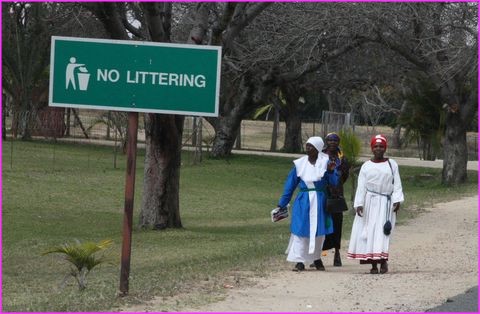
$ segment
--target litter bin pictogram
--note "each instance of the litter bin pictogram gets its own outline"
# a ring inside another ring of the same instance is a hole
[[[78,75],[79,89],[83,91],[86,91],[88,87],[89,79],[90,75],[91,74],[87,73],[87,69],[84,67],[82,67],[78,70],[80,70],[80,73],[76,74]]]

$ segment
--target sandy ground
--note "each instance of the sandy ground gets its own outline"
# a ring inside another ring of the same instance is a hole
[[[224,300],[193,308],[180,308],[186,312],[423,312],[436,306],[478,284],[478,195],[446,203],[440,203],[406,224],[397,226],[392,235],[390,251],[389,274],[369,275],[369,265],[361,265],[344,257],[348,243],[344,241],[342,252],[343,267],[333,267],[333,254],[329,253],[323,260],[327,271],[322,272],[311,269],[299,273],[291,271],[293,264],[286,262],[279,271],[266,278],[254,278],[249,285],[229,286]],[[162,311],[164,300],[154,300],[146,304],[140,305],[125,310],[131,312],[149,312]]]

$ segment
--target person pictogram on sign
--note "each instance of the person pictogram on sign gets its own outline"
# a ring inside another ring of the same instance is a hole
[[[70,84],[72,85],[74,90],[76,90],[76,86],[75,73],[75,69],[79,67],[82,67],[86,64],[78,64],[76,63],[76,59],[75,57],[71,57],[70,59],[70,63],[67,65],[66,70],[66,89],[68,89]]]

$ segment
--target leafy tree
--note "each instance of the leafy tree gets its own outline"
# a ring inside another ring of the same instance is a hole
[[[441,101],[441,97],[440,93],[429,81],[421,80],[412,89],[407,99],[407,104],[404,112],[399,119],[400,124],[406,128],[406,137],[418,141],[422,151],[422,159],[427,160],[435,160],[441,148],[441,141],[444,130],[445,114],[442,109],[438,105]]]
[[[391,59],[393,63],[401,60],[402,64],[408,63],[410,69],[416,73],[421,72],[439,90],[441,99],[436,106],[443,108],[446,115],[445,119],[442,182],[447,185],[453,185],[465,182],[467,174],[466,168],[467,162],[467,156],[466,131],[478,109],[477,94],[478,90],[477,81],[478,62],[477,55],[478,48],[477,27],[478,9],[477,4],[467,3],[417,3],[413,4],[399,3],[385,5],[377,4],[368,7],[369,11],[367,15],[370,21],[378,30],[373,40],[397,53],[399,58]]]
[[[48,21],[51,13],[47,4],[37,5],[19,2],[2,3],[2,20],[3,26],[2,41],[3,45],[2,62],[2,76],[3,88],[13,97],[13,117],[12,128],[13,136],[16,137],[18,133],[22,134],[22,139],[30,139],[32,126],[35,120],[38,107],[37,103],[40,94],[47,91],[48,84],[47,67],[49,63],[49,56],[50,36],[52,32],[52,25]]]
[[[96,21],[80,7],[74,3],[38,3],[16,2],[2,2],[2,42],[3,46],[2,61],[2,75],[3,91],[10,95],[12,99],[12,133],[15,138],[20,134],[23,139],[29,139],[37,118],[38,110],[47,105],[46,101],[48,94],[48,83],[50,44],[50,39],[52,35],[82,36],[88,33],[92,36],[97,36]]]
[[[286,123],[286,130],[284,150],[288,152],[298,152],[302,149],[301,124],[300,116],[304,103],[298,100],[304,98],[309,88],[323,89],[310,82],[306,79],[309,75],[327,67],[332,62],[348,52],[361,46],[365,41],[361,33],[363,26],[369,27],[362,22],[361,17],[356,15],[352,17],[352,7],[347,4],[305,3],[276,3],[264,11],[249,27],[261,30],[261,32],[245,32],[245,36],[239,37],[238,42],[239,49],[236,53],[237,67],[249,69],[261,90],[260,95],[269,95],[277,88],[281,89],[287,103],[280,112]],[[344,21],[355,21],[349,24]],[[332,20],[330,16],[338,16]],[[230,153],[227,149],[226,154]],[[349,20],[344,18],[348,16]]]
[[[211,153],[212,157],[224,157],[230,154],[238,134],[241,122],[245,117],[257,107],[263,105],[270,93],[270,89],[264,89],[257,71],[253,63],[249,65],[245,64],[248,52],[244,48],[245,43],[248,34],[256,31],[249,26],[263,14],[264,10],[272,3],[239,3],[227,2],[215,7],[214,13],[217,17],[211,27],[211,44],[223,46],[221,90],[219,114],[217,118],[207,116],[206,120],[214,127],[215,135]]]

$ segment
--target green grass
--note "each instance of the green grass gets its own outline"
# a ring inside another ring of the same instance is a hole
[[[190,165],[191,157],[185,153],[181,173],[180,203],[183,229],[160,231],[141,230],[136,227],[142,195],[143,151],[138,154],[130,281],[130,295],[124,298],[118,298],[125,176],[125,156],[119,156],[117,169],[113,169],[113,149],[107,147],[15,141],[2,143],[3,181],[2,227],[3,311],[114,311],[122,306],[148,300],[155,296],[165,297],[182,294],[182,302],[202,302],[198,296],[220,291],[223,284],[229,280],[244,282],[248,276],[263,276],[272,270],[272,265],[286,265],[284,253],[289,237],[288,221],[272,224],[268,215],[282,193],[283,181],[292,165],[292,159],[254,156],[234,156],[226,160],[205,159],[199,166]],[[399,223],[411,218],[433,203],[450,200],[477,193],[477,172],[469,172],[469,182],[461,187],[447,188],[439,185],[441,170],[410,167],[400,167],[406,199],[400,215]],[[86,290],[79,292],[73,279],[63,288],[58,287],[68,270],[67,264],[57,255],[40,256],[48,248],[74,240],[98,242],[103,239],[111,239],[115,242],[108,251],[111,264],[100,265],[91,272]],[[352,216],[345,214],[344,237],[349,238]],[[170,304],[165,301],[164,311],[174,311],[182,308],[176,304]],[[347,197],[351,196],[351,186],[348,181],[345,187]]]

